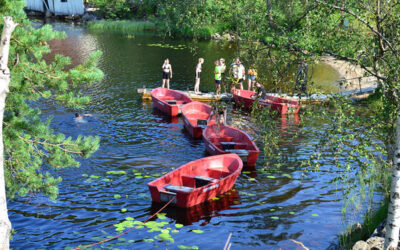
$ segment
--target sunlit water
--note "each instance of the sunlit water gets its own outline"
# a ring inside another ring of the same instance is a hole
[[[105,72],[105,79],[89,88],[87,92],[92,98],[92,104],[85,110],[75,110],[47,105],[42,106],[44,117],[53,116],[53,129],[73,137],[80,135],[101,135],[101,147],[91,158],[81,161],[81,167],[58,170],[53,173],[63,178],[58,199],[54,203],[40,196],[18,198],[9,204],[9,215],[15,232],[10,247],[17,249],[59,249],[94,243],[109,236],[117,235],[114,224],[121,223],[127,216],[143,221],[160,207],[152,203],[146,184],[158,175],[170,171],[187,162],[206,156],[204,142],[190,138],[183,128],[182,118],[171,120],[153,109],[151,103],[143,103],[136,90],[142,86],[155,87],[160,84],[162,62],[167,57],[171,59],[174,75],[171,84],[173,88],[180,89],[192,88],[194,81],[194,69],[198,57],[204,57],[205,61],[201,87],[203,91],[213,89],[211,61],[221,57],[234,58],[234,52],[227,44],[215,42],[198,42],[196,54],[188,49],[174,49],[147,45],[157,43],[166,43],[176,46],[181,44],[188,45],[191,41],[177,40],[162,40],[151,35],[138,35],[132,38],[117,34],[91,33],[82,27],[65,24],[54,24],[56,28],[68,32],[67,40],[54,42],[52,46],[56,52],[70,55],[75,63],[83,62],[92,51],[99,50],[103,52],[99,66]],[[294,239],[313,249],[324,249],[338,245],[337,237],[344,228],[341,218],[342,198],[341,188],[331,182],[336,177],[334,165],[323,165],[320,172],[311,172],[304,176],[299,161],[313,153],[317,139],[316,130],[323,130],[330,125],[316,115],[316,120],[300,128],[290,117],[286,120],[277,118],[277,129],[284,135],[279,143],[286,161],[278,172],[262,173],[258,172],[268,161],[261,152],[256,169],[240,175],[233,190],[218,200],[187,210],[170,207],[166,208],[167,219],[156,219],[170,223],[165,228],[174,229],[176,223],[185,225],[176,233],[171,232],[174,242],[160,242],[153,238],[161,232],[148,232],[147,228],[136,229],[112,241],[95,247],[130,249],[177,249],[179,245],[196,246],[202,249],[222,249],[230,233],[232,233],[232,249],[294,249],[299,246],[289,239]],[[94,114],[84,123],[76,123],[72,117],[76,111]],[[126,175],[107,174],[107,171],[126,171]],[[245,129],[255,137],[257,132]],[[151,243],[143,239],[154,239]],[[196,234],[196,229],[204,232]],[[256,142],[263,148],[260,140]]]

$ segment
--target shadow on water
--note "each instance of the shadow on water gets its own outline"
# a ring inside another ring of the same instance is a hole
[[[185,225],[191,225],[195,223],[201,221],[200,225],[204,226],[210,223],[211,219],[215,217],[221,216],[220,211],[227,210],[232,210],[237,209],[233,206],[240,204],[240,197],[238,192],[236,189],[232,189],[222,195],[218,196],[215,200],[210,200],[204,203],[188,208],[182,208],[170,206],[166,208],[163,212],[170,218],[174,220],[178,223]],[[151,214],[156,213],[164,204],[153,202],[151,208]],[[230,214],[230,216],[235,216],[235,214]]]

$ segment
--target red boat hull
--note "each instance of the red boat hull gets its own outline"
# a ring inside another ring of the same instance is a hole
[[[164,113],[171,116],[178,116],[181,112],[181,108],[184,104],[192,102],[192,99],[186,95],[178,91],[170,89],[160,87],[153,90],[152,90],[151,94],[154,107],[155,107]]]
[[[248,134],[238,129],[228,126],[216,125],[212,125],[203,130],[203,139],[205,143],[206,149],[211,155],[227,154],[228,153],[234,152],[239,154],[244,162],[244,166],[255,166],[259,154],[259,150]]]
[[[266,99],[259,102],[260,105],[266,107],[270,107],[270,109],[282,114],[292,113],[296,114],[300,111],[301,104],[300,102],[283,98],[277,97],[270,95],[266,95]],[[236,104],[240,107],[242,106],[246,109],[250,109],[254,103],[254,99],[251,98],[252,95],[257,93],[253,91],[236,89],[232,89],[233,96]]]
[[[243,167],[243,163],[239,156],[232,154],[227,155],[221,155],[202,158],[185,164],[177,169],[147,184],[154,202],[167,202],[175,197],[173,203],[179,207],[191,207],[211,199],[216,196],[226,192],[232,188]]]
[[[194,101],[184,105],[182,108],[182,113],[185,129],[190,133],[192,137],[197,139],[202,137],[202,135],[203,127],[211,125],[215,123],[215,119],[213,119],[209,122],[207,122],[204,126],[200,125],[198,125],[200,119],[201,120],[208,120],[211,112],[212,111],[211,106],[208,105],[200,102]]]

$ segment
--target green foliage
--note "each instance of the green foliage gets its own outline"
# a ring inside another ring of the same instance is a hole
[[[93,21],[88,23],[88,25],[89,29],[93,30],[108,31],[113,31],[120,32],[126,34],[133,34],[139,31],[151,31],[156,29],[156,28],[155,24],[149,21],[130,21],[126,20],[118,21],[103,20],[101,21]]]
[[[11,72],[10,92],[7,97],[4,116],[3,133],[5,152],[5,173],[8,197],[12,199],[16,194],[23,196],[31,192],[38,192],[49,196],[52,200],[56,198],[58,192],[57,185],[62,179],[53,177],[49,172],[49,168],[59,168],[75,166],[80,166],[77,157],[88,157],[98,149],[100,137],[78,137],[74,139],[70,137],[66,137],[62,134],[57,134],[50,128],[51,118],[44,121],[39,117],[42,112],[33,104],[41,102],[57,103],[70,107],[80,107],[91,102],[89,98],[82,95],[82,88],[102,79],[103,73],[95,66],[102,53],[96,52],[82,65],[72,66],[70,58],[58,55],[51,61],[45,61],[43,55],[50,52],[48,41],[55,39],[61,39],[65,37],[64,33],[54,31],[50,25],[45,25],[38,29],[32,27],[23,10],[26,1],[20,0],[16,1],[6,0],[0,6],[0,13],[11,16],[19,25],[14,32],[11,41],[9,64]],[[1,30],[4,23],[0,23]]]

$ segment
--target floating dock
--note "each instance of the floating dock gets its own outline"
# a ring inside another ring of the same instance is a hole
[[[302,104],[309,104],[328,103],[333,96],[338,95],[343,96],[347,96],[352,99],[357,100],[361,100],[366,98],[375,91],[376,87],[361,88],[360,89],[345,91],[334,94],[323,94],[301,95],[293,95],[273,93],[267,93],[270,95],[274,96],[288,99],[302,102]],[[195,94],[194,91],[179,91],[189,96],[192,100],[196,101],[207,102],[218,101],[216,102],[225,101],[229,101],[233,98],[232,94],[228,93],[224,93],[217,95],[212,92],[207,93]],[[152,89],[144,88],[140,88],[136,91],[142,95],[142,99],[145,101],[152,101],[151,94]]]
[[[228,93],[223,93],[219,95],[216,95],[216,94],[212,92],[208,93],[195,94],[194,91],[184,91],[178,90],[181,92],[189,96],[192,100],[197,101],[205,102],[218,101],[228,101],[232,99],[232,94]],[[141,94],[142,94],[142,99],[145,100],[152,100],[151,95],[151,93],[152,89],[142,88],[140,88],[136,91]]]

